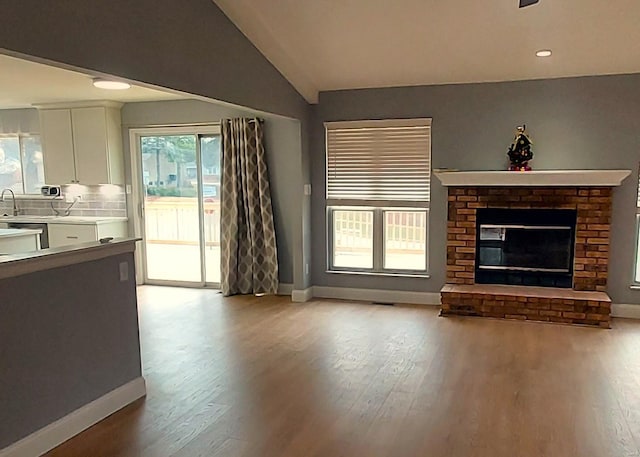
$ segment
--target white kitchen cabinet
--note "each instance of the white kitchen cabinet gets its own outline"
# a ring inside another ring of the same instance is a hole
[[[45,167],[45,176],[47,184],[61,184],[76,182],[87,185],[108,184],[124,184],[124,163],[121,131],[120,104],[103,102],[99,106],[94,102],[87,104],[76,104],[71,107],[52,107],[48,105],[40,105],[40,116]]]
[[[40,248],[39,238],[41,230],[1,229],[0,227],[0,255],[25,253],[39,250]]]
[[[73,138],[71,122],[71,111],[68,109],[49,109],[40,112],[41,140],[44,153],[43,157],[44,161],[45,179],[48,184],[63,184],[75,181],[75,164],[73,144]]]
[[[127,236],[127,221],[115,221],[111,222],[98,224],[64,224],[58,223],[52,224],[48,224],[49,247],[53,248],[81,243],[96,241],[102,238],[111,237],[115,238]]]

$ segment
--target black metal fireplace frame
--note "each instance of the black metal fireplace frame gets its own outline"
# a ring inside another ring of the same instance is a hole
[[[476,241],[475,264],[475,282],[481,284],[498,284],[573,288],[573,281],[577,211],[572,209],[523,209],[501,208],[479,208],[476,214]],[[488,224],[520,225],[532,228],[561,225],[568,226],[570,231],[571,249],[569,250],[568,271],[543,271],[536,269],[488,269],[479,265],[481,244],[480,237],[481,233],[480,226]]]

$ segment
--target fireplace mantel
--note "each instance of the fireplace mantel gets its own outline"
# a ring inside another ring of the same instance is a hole
[[[434,172],[443,186],[462,187],[472,186],[477,187],[517,186],[536,187],[556,187],[563,186],[586,187],[611,187],[620,186],[623,180],[630,175],[631,170],[539,170],[522,172],[508,171],[450,171],[440,170]]]

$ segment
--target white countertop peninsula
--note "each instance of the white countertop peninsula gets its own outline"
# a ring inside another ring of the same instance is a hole
[[[80,216],[57,216],[53,215],[49,216],[31,215],[7,216],[0,215],[0,223],[4,222],[5,223],[35,223],[58,224],[97,225],[118,222],[125,222],[129,219],[125,217],[102,217]]]
[[[134,257],[136,238],[120,238],[106,244],[91,242],[21,254],[0,256],[0,346],[3,350],[0,396],[0,456],[30,456],[43,455],[53,447],[145,395],[146,390],[141,368]]]
[[[0,279],[14,277],[37,272],[101,259],[128,252],[134,252],[136,243],[140,238],[117,238],[108,243],[92,242],[82,243],[30,252],[0,256]]]
[[[0,228],[0,239],[4,239],[14,237],[20,237],[38,235],[43,232],[42,230],[32,229],[4,229]]]
[[[32,251],[36,251],[40,248],[39,237],[43,230],[35,229],[6,229],[0,228],[0,255],[22,253]]]

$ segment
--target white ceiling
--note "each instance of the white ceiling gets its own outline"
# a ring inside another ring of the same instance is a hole
[[[318,91],[358,88],[453,83],[501,81],[640,72],[640,0],[540,0],[539,4],[518,10],[517,0],[213,0],[254,44],[309,101],[316,102]],[[553,49],[553,56],[545,59],[535,57],[535,50]]]
[[[95,88],[92,84],[92,77],[84,74],[24,60],[0,54],[0,109],[21,108],[30,107],[34,104],[96,100],[109,100],[123,102],[134,102],[185,98],[184,96],[138,86],[133,86],[129,89],[121,91],[106,90]]]

